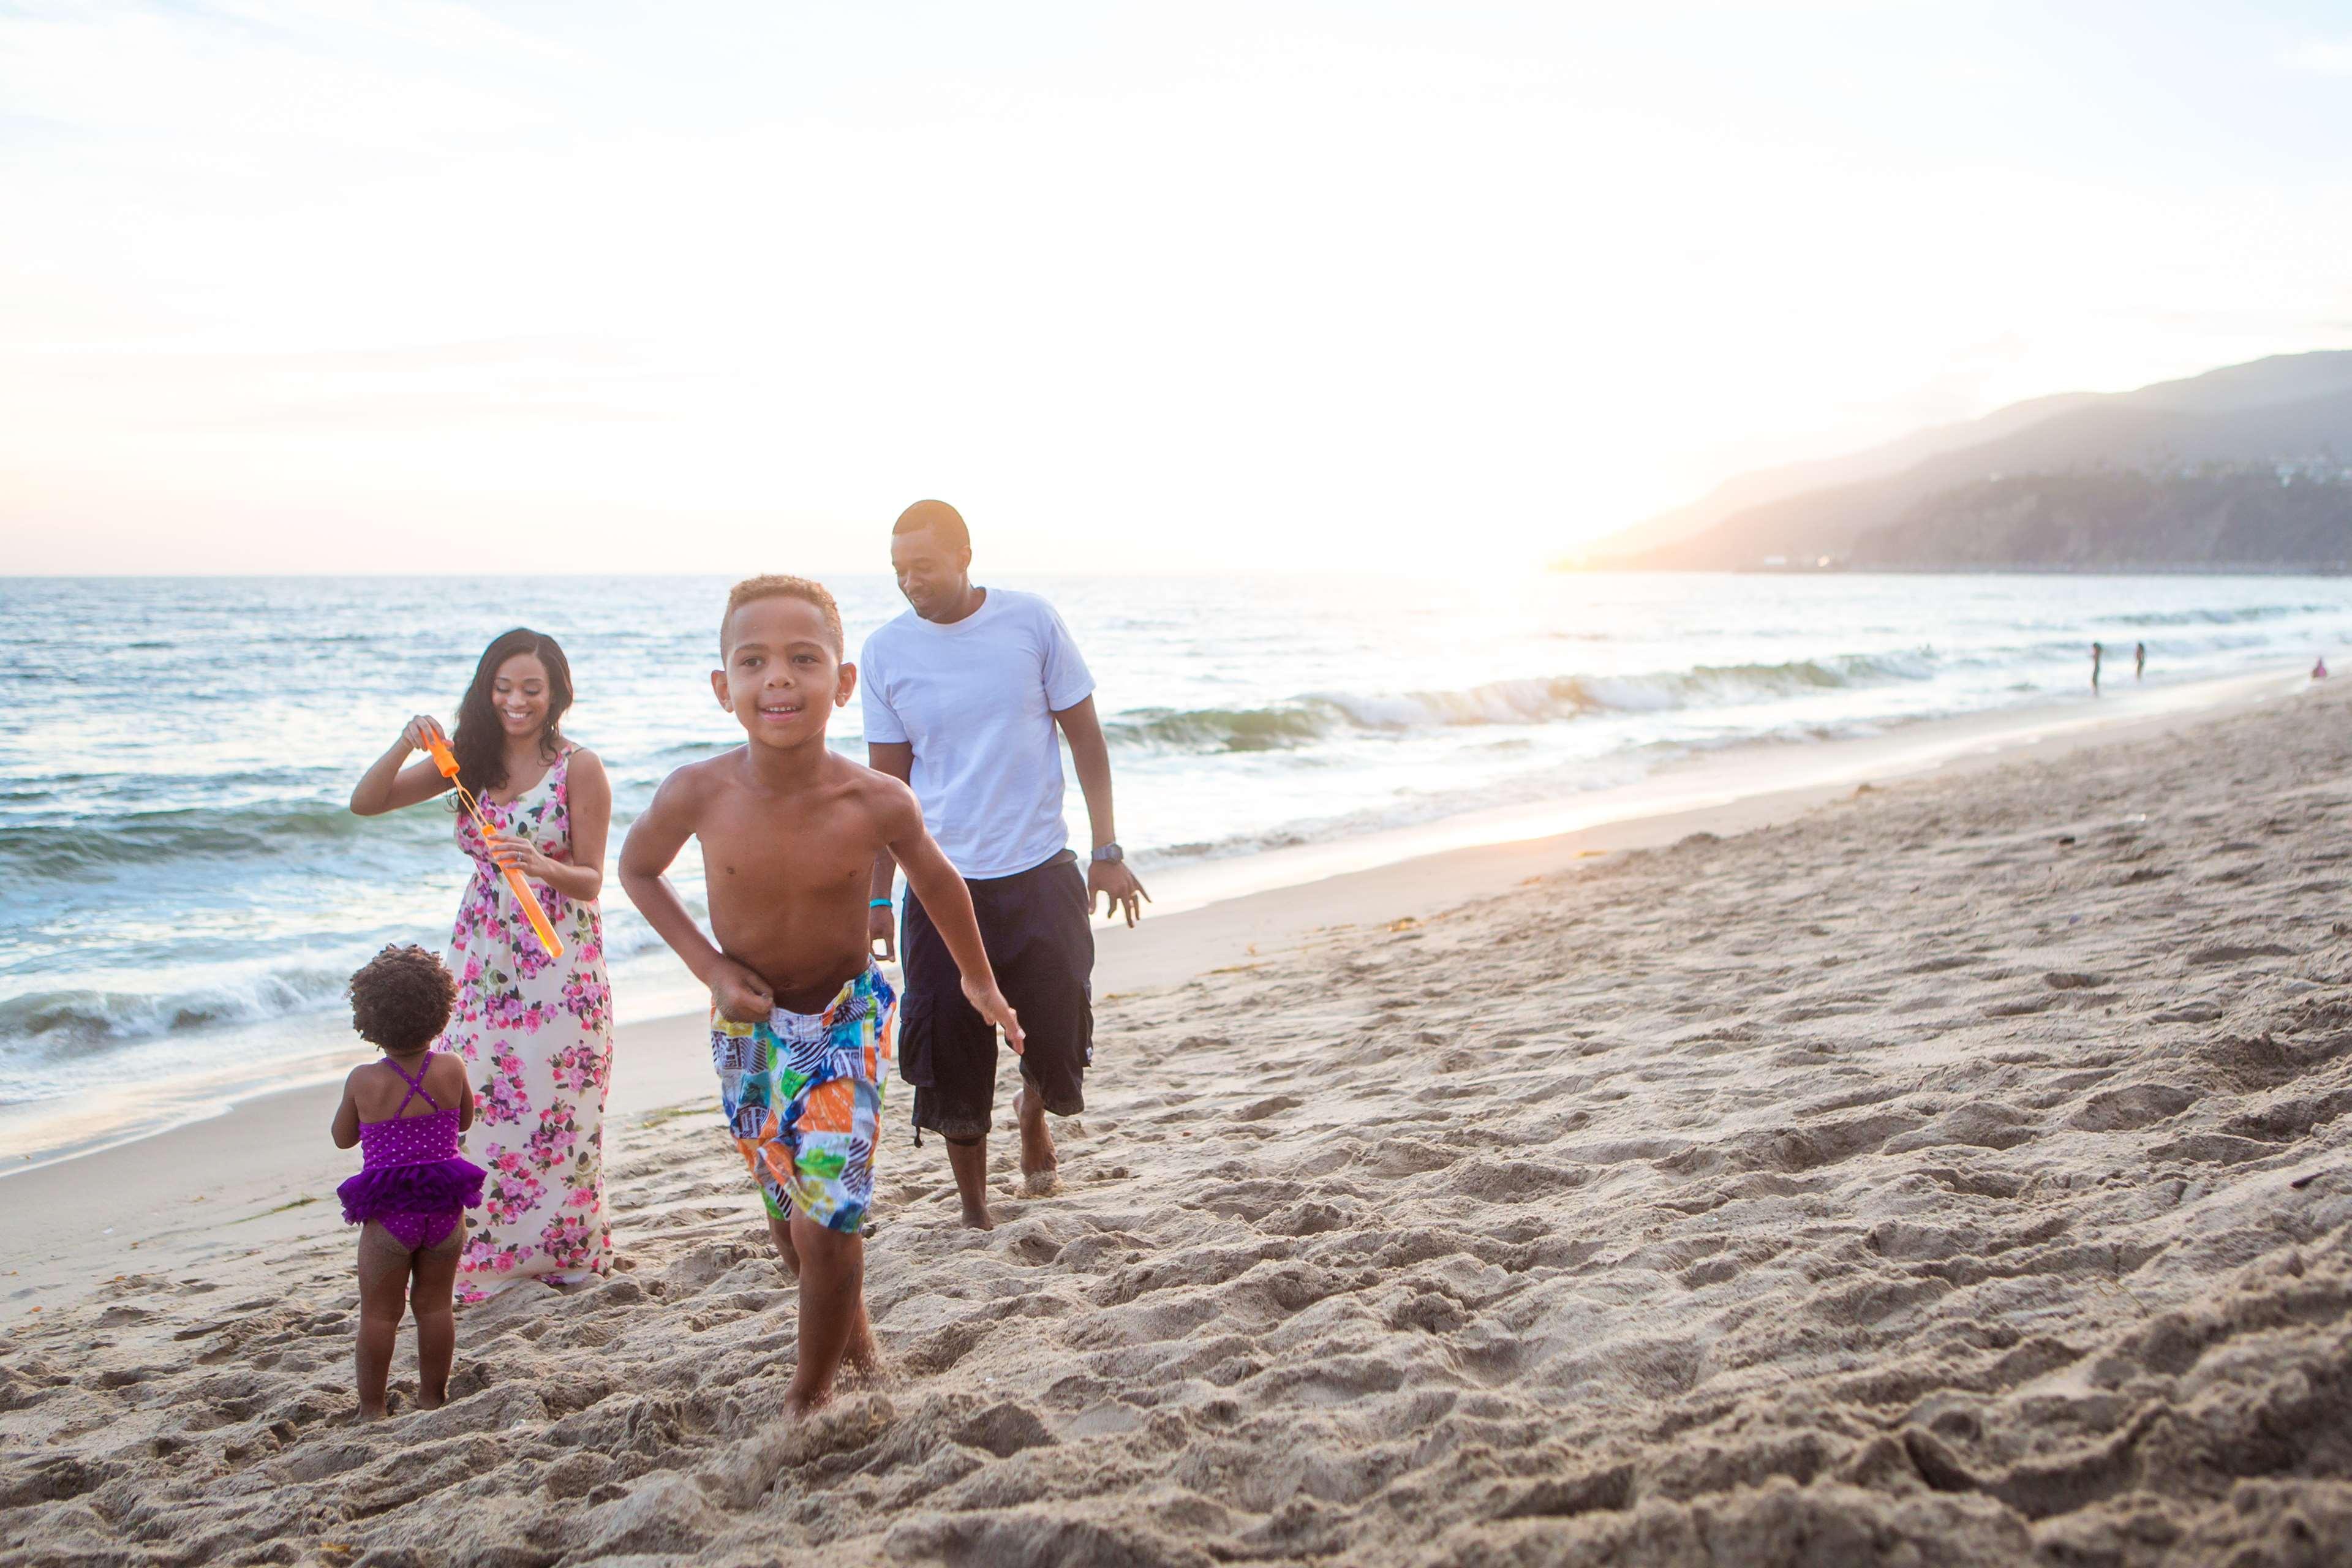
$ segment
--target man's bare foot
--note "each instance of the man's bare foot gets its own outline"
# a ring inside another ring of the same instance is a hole
[[[389,1413],[387,1407],[383,1405],[370,1407],[362,1405],[359,1413],[359,1419],[362,1422],[377,1421],[386,1418]]]
[[[834,1396],[831,1388],[806,1394],[795,1387],[788,1392],[783,1403],[784,1413],[788,1420],[797,1421],[804,1418],[830,1404]]]
[[[1058,1187],[1058,1157],[1047,1125],[1042,1102],[1031,1096],[1025,1089],[1016,1092],[1013,1104],[1021,1136],[1021,1168],[1024,1180],[1024,1189],[1033,1195],[1041,1195]]]
[[[961,1141],[948,1140],[948,1157],[962,1209],[961,1221],[966,1227],[985,1231],[995,1228],[995,1221],[988,1207],[988,1154],[985,1131],[978,1136]]]

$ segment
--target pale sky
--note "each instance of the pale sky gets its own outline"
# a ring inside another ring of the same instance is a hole
[[[911,500],[943,496],[971,520],[984,570],[1139,572],[1328,567],[1517,571],[1762,463],[1831,454],[2045,391],[2122,388],[2272,353],[2352,345],[2352,8],[2157,4],[461,4],[418,0],[0,6],[0,572],[881,570],[888,521]]]

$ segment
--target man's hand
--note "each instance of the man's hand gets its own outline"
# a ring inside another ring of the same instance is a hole
[[[1134,928],[1139,917],[1139,902],[1152,901],[1140,882],[1124,861],[1090,861],[1087,879],[1090,914],[1098,910],[1106,917],[1124,912],[1128,927]]]
[[[881,958],[885,961],[896,961],[894,909],[887,904],[868,908],[869,952],[877,941],[881,945]]]
[[[707,980],[722,1016],[740,1023],[766,1022],[775,1008],[775,999],[771,988],[761,976],[739,962],[720,956]]]
[[[1025,1037],[1018,1022],[1016,1013],[993,984],[977,984],[968,976],[961,980],[963,994],[971,1006],[991,1023],[1002,1029],[1006,1041],[1016,1056],[1025,1055]]]

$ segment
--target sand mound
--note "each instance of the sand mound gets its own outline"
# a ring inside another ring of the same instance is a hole
[[[1257,966],[1108,1005],[1093,1112],[1065,1137],[1061,1195],[1030,1201],[1000,1139],[1001,1229],[961,1231],[941,1156],[891,1133],[868,1288],[892,1373],[798,1429],[781,1425],[794,1307],[714,1127],[697,1115],[630,1130],[614,1174],[627,1271],[578,1294],[512,1293],[462,1317],[457,1399],[357,1427],[347,1365],[353,1300],[342,1236],[262,1255],[236,1280],[127,1277],[0,1340],[0,1562],[538,1565],[607,1559],[1032,1563],[2315,1563],[2347,1561],[2352,1510],[2352,942],[2334,929],[2352,835],[2352,730],[2331,691],[2158,743],[1866,795],[1779,829],[1621,858],[1397,930],[1339,928]]]

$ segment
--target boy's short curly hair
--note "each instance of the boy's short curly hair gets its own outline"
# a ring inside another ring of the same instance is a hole
[[[389,1052],[404,1054],[427,1045],[445,1029],[454,1004],[456,986],[451,975],[436,954],[413,945],[388,945],[352,976],[349,986],[354,1031],[362,1038]]]
[[[722,617],[719,640],[722,661],[729,655],[732,615],[744,605],[774,598],[794,598],[809,604],[819,612],[838,659],[845,653],[844,627],[835,599],[821,584],[803,577],[782,574],[765,574],[740,581],[731,587]]]

